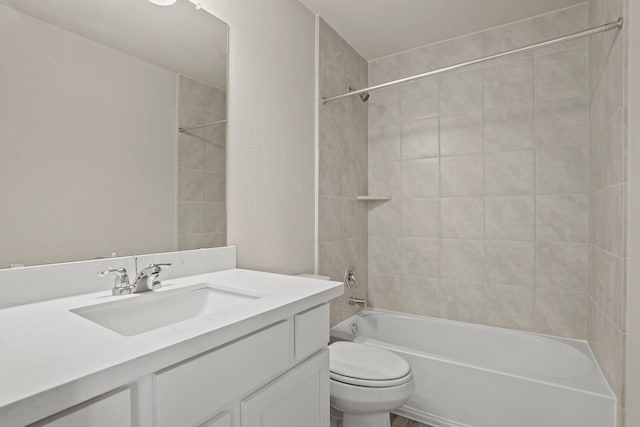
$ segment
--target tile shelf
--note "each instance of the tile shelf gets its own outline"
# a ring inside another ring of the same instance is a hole
[[[392,200],[392,196],[384,196],[369,195],[365,196],[357,196],[356,200],[365,201],[387,201]]]

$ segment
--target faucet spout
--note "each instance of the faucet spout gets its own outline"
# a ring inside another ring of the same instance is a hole
[[[349,305],[354,305],[362,307],[364,309],[368,308],[367,307],[367,304],[366,299],[363,298],[349,297],[348,302]]]
[[[137,293],[151,291],[149,290],[157,289],[161,287],[160,283],[157,279],[163,268],[167,268],[172,265],[168,263],[166,264],[151,264],[147,267],[143,268],[138,275],[133,286],[133,293]]]

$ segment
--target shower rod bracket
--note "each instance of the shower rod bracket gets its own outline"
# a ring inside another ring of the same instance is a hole
[[[461,68],[485,62],[506,56],[531,50],[563,42],[569,41],[599,33],[614,30],[614,29],[621,30],[624,24],[624,20],[621,16],[618,20],[609,22],[602,25],[553,39],[532,44],[522,47],[484,57],[430,71],[423,73],[380,84],[357,90],[350,90],[349,92],[330,97],[326,97],[322,99],[322,103],[324,104],[344,98],[359,95],[363,98],[365,95],[368,99],[368,93],[374,91],[428,77]]]

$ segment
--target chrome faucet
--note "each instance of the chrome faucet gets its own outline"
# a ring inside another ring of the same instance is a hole
[[[172,265],[168,263],[166,264],[151,264],[141,270],[133,285],[129,281],[129,277],[126,268],[122,267],[98,272],[98,277],[105,277],[111,275],[116,275],[113,289],[112,290],[112,295],[127,295],[133,293],[147,292],[161,287],[160,283],[157,279],[163,268],[167,268]]]

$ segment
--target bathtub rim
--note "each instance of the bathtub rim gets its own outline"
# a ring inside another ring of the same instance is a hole
[[[371,307],[360,311],[332,327],[330,331],[330,339],[358,342],[365,344],[368,342],[388,350],[402,352],[415,356],[420,356],[463,367],[475,369],[502,376],[514,378],[569,390],[609,399],[617,403],[618,399],[608,382],[587,340],[561,337],[520,330],[460,321],[381,309]],[[569,341],[583,345],[605,388],[606,393],[597,391],[589,390],[525,375],[501,371],[471,363],[464,362],[444,357],[431,353],[418,351],[405,347],[370,338],[355,340],[346,333],[349,323],[362,316],[371,313],[378,313],[400,317],[406,317],[416,319],[426,319],[440,323],[451,323],[463,325],[467,327],[486,329],[486,328],[499,330],[503,332],[532,335],[548,339]]]

